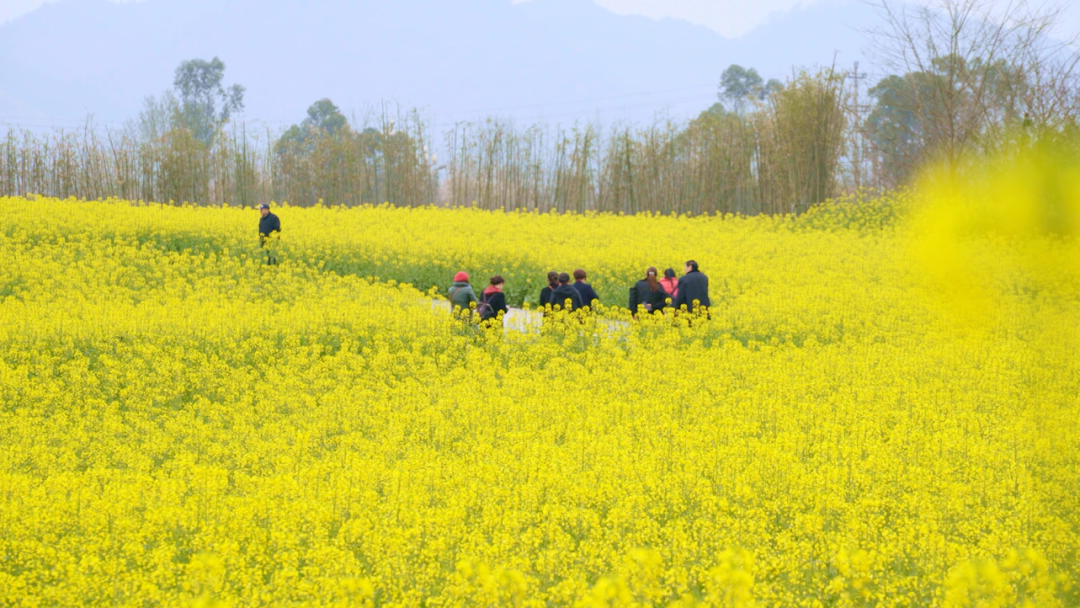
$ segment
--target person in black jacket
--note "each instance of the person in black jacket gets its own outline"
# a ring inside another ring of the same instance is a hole
[[[259,208],[261,215],[259,223],[259,228],[260,242],[261,246],[265,246],[267,239],[274,233],[279,233],[281,229],[281,225],[278,216],[272,213],[268,204],[264,203]]]
[[[582,307],[582,299],[577,289],[569,284],[570,279],[570,275],[564,272],[558,275],[559,285],[552,291],[550,303],[553,307],[565,308],[565,310],[569,311],[578,309]]]
[[[656,312],[662,310],[666,305],[666,301],[669,295],[662,287],[657,277],[658,272],[655,267],[648,267],[645,279],[639,281],[630,289],[629,308],[635,316],[638,312],[639,306],[644,308],[645,312]]]
[[[552,271],[547,274],[548,285],[541,290],[539,300],[539,306],[543,307],[551,302],[551,294],[558,285],[558,272]]]
[[[596,293],[590,285],[584,282],[586,278],[586,272],[581,269],[576,269],[573,274],[575,281],[573,287],[578,291],[583,306],[595,307],[595,303],[600,302]]]
[[[500,313],[505,314],[508,310],[505,297],[503,290],[505,281],[503,277],[497,275],[490,278],[490,284],[484,291],[476,309],[482,322],[498,318]]]
[[[266,265],[275,265],[279,262],[274,254],[273,242],[271,240],[272,235],[279,234],[281,229],[279,217],[271,212],[268,204],[264,203],[259,207],[261,215],[259,223],[259,228],[260,248],[266,249]]]
[[[696,261],[691,260],[686,262],[684,276],[678,280],[678,293],[672,304],[678,310],[684,303],[692,313],[696,303],[701,306],[707,307],[711,306],[708,291],[708,277],[700,272]]]

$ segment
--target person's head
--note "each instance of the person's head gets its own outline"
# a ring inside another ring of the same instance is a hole
[[[646,276],[645,280],[652,291],[656,291],[660,288],[657,273],[657,269],[654,267],[649,267],[646,272]]]
[[[695,260],[690,260],[685,263],[685,272],[688,273],[698,270],[698,264]]]
[[[466,272],[460,271],[454,275],[453,281],[458,282],[466,282],[469,280],[469,276]]]
[[[559,277],[559,273],[555,271],[547,272],[547,279],[549,286],[553,287],[557,285]]]
[[[558,275],[558,280],[560,284],[564,285],[569,283],[570,279],[570,274],[563,272]]]
[[[270,208],[268,204],[264,203],[263,203],[259,208],[261,216],[263,217],[267,216],[270,212]]]
[[[503,277],[499,275],[496,275],[490,278],[490,285],[497,290],[500,291],[503,289],[505,281]]]
[[[573,276],[576,281],[584,281],[586,278],[586,272],[582,269],[577,269],[573,272]]]
[[[668,279],[672,279],[676,278],[676,274],[673,268],[669,268],[664,271],[664,277]]]

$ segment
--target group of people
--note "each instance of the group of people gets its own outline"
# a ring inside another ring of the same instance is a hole
[[[489,279],[489,285],[483,290],[481,299],[477,297],[469,282],[469,276],[464,270],[455,274],[453,283],[448,290],[448,294],[452,307],[467,310],[474,304],[482,322],[494,318],[501,313],[506,313],[508,309],[503,291],[506,282],[502,276],[496,275]]]
[[[708,277],[700,271],[696,261],[686,261],[684,275],[677,279],[673,269],[668,268],[661,279],[655,266],[647,268],[644,279],[637,282],[629,291],[628,307],[635,315],[642,311],[649,313],[660,312],[670,305],[676,310],[685,305],[690,312],[698,306],[709,307]],[[481,321],[495,318],[508,311],[504,293],[505,281],[501,275],[492,276],[479,298],[469,283],[469,275],[462,270],[454,276],[454,281],[447,291],[452,307],[469,311],[474,304]],[[593,308],[600,300],[592,286],[586,283],[587,273],[580,268],[573,272],[573,284],[569,273],[552,271],[547,274],[548,284],[540,291],[539,304],[570,311],[587,307]]]
[[[667,307],[669,298],[673,308],[677,310],[685,305],[688,311],[692,311],[698,306],[708,307],[712,305],[709,298],[708,277],[700,271],[697,261],[690,260],[685,263],[683,276],[677,279],[673,268],[666,269],[663,278],[659,278],[656,267],[649,267],[644,278],[630,288],[629,299],[629,309],[636,314],[642,308],[647,312],[658,312]]]
[[[673,268],[666,269],[661,279],[655,266],[648,268],[643,279],[629,289],[628,307],[636,315],[642,310],[648,313],[660,312],[670,304],[676,311],[685,305],[690,312],[697,306],[709,307],[708,278],[699,269],[696,261],[690,260],[685,263],[685,274],[677,279]],[[593,308],[599,300],[597,293],[586,281],[587,275],[583,269],[577,269],[572,273],[573,284],[569,273],[552,271],[547,274],[547,285],[540,291],[539,302],[541,306],[548,305],[570,311],[587,307]],[[478,297],[469,282],[469,275],[463,271],[455,275],[447,294],[453,307],[469,311],[474,304],[482,321],[495,318],[508,311],[504,293],[505,279],[499,275],[491,277],[488,285]],[[269,205],[264,203],[259,208],[261,217],[259,223],[260,245],[266,247],[268,240],[281,231],[280,219],[270,211]],[[268,249],[267,264],[276,264],[277,260]]]

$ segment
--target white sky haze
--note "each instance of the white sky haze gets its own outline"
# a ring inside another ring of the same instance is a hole
[[[826,1],[842,4],[843,0],[758,0],[751,2],[744,0],[595,0],[598,4],[617,14],[627,15],[631,14],[657,18],[667,17],[685,20],[698,25],[704,25],[726,37],[733,38],[743,35],[764,22],[772,15],[784,12],[800,6],[808,6]]]
[[[593,0],[599,5],[617,14],[624,15],[640,15],[656,19],[663,18],[673,18],[708,27],[726,37],[735,38],[747,33],[768,20],[771,16],[797,8],[826,3],[837,5],[849,4],[860,0],[629,0]],[[0,0],[0,24],[27,13],[52,0]],[[1063,37],[1075,36],[1080,30],[1080,2],[1069,1],[1064,3],[1066,10],[1057,32]],[[140,1],[136,0],[108,0],[113,2]],[[524,1],[544,1],[540,0],[514,0],[514,4]],[[993,0],[997,3],[1005,3],[1011,0]]]
[[[849,71],[856,61],[868,87],[887,73],[875,65],[863,32],[875,22],[874,11],[862,0],[413,0],[407,2],[378,0],[225,0],[109,0],[141,3],[137,10],[117,10],[97,0],[0,0],[0,121],[30,127],[79,124],[86,115],[119,124],[140,112],[142,98],[170,88],[175,66],[187,58],[221,56],[229,67],[227,81],[247,86],[246,111],[251,118],[278,125],[293,124],[315,98],[330,97],[343,108],[362,109],[389,99],[423,109],[443,123],[482,118],[491,112],[524,121],[590,119],[645,121],[659,114],[677,120],[694,116],[715,102],[719,74],[731,63],[756,68],[765,78],[788,78],[796,69],[835,66]],[[1060,32],[1080,32],[1080,0],[1047,0],[1069,3]],[[268,31],[287,31],[294,26],[290,44],[259,47]],[[72,10],[44,10],[34,18],[18,19],[48,2],[61,2]],[[129,45],[100,45],[101,37],[126,39]],[[401,40],[409,40],[406,52],[384,53]],[[1019,0],[986,0],[998,6]],[[366,36],[354,35],[362,27],[371,27]]]

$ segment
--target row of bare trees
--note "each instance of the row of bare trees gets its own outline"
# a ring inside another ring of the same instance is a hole
[[[594,123],[564,128],[536,125],[520,130],[500,120],[459,124],[441,136],[448,152],[439,165],[430,129],[417,113],[387,109],[366,117],[359,126],[276,137],[264,130],[254,134],[241,124],[205,143],[185,128],[155,130],[87,128],[44,135],[11,131],[0,143],[0,192],[95,198],[114,197],[159,202],[246,206],[271,199],[296,205],[331,204],[463,205],[494,209],[567,212],[756,213],[798,212],[835,194],[845,125],[843,77],[824,71],[800,76],[768,98],[756,112],[745,114],[707,112],[685,126],[668,121],[647,126],[621,125],[606,129]]]
[[[555,131],[537,125],[518,131],[512,124],[493,120],[477,125],[465,125],[449,133],[449,157],[441,194],[444,202],[494,208],[565,212],[576,211],[690,213],[795,213],[836,194],[845,125],[843,77],[829,70],[814,74],[802,74],[769,97],[755,113],[706,112],[686,126],[664,121],[646,126],[621,125],[605,130],[593,124]]]
[[[429,204],[435,200],[436,178],[425,158],[423,124],[406,113],[399,122],[387,118],[379,129],[373,127],[335,137],[318,138],[302,149],[273,145],[277,138],[264,128],[252,133],[243,123],[216,134],[208,143],[200,140],[187,128],[170,128],[147,136],[134,128],[114,130],[87,125],[84,129],[43,134],[11,130],[0,141],[0,194],[38,194],[61,197],[100,198],[112,197],[170,204],[240,205],[247,206],[276,199],[298,205],[331,204],[355,205],[388,201],[407,206]],[[403,124],[406,130],[396,130],[394,124]]]

